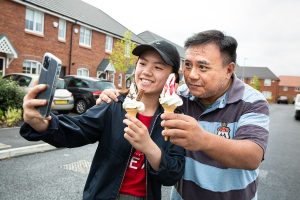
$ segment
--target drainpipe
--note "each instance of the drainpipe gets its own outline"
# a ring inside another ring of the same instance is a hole
[[[76,19],[74,23],[72,23],[71,30],[70,44],[69,55],[69,65],[67,75],[70,75],[70,72],[72,64],[72,48],[73,44],[72,46],[73,41],[73,37],[74,25],[77,24],[77,20]]]

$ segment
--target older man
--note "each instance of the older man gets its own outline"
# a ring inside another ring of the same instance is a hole
[[[172,191],[171,199],[182,199],[197,200],[201,199],[226,200],[241,199],[246,200],[257,199],[258,173],[258,168],[264,157],[268,141],[269,115],[268,103],[262,94],[240,80],[235,76],[234,71],[236,60],[236,53],[237,43],[235,39],[215,30],[199,32],[185,41],[186,57],[183,68],[183,72],[187,88],[184,99],[184,105],[179,109],[185,114],[162,114],[162,125],[170,129],[163,131],[163,135],[169,136],[172,143],[186,148],[186,166],[184,176]]]

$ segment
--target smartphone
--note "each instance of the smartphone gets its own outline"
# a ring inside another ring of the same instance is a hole
[[[47,86],[46,90],[45,90],[37,95],[37,99],[46,99],[48,103],[44,106],[42,106],[37,108],[40,113],[44,118],[48,116],[49,116],[53,99],[56,87],[56,83],[57,79],[59,76],[61,68],[61,60],[52,54],[47,52],[44,56],[40,74],[38,84],[46,84]]]

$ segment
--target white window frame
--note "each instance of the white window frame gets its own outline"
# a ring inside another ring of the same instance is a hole
[[[272,92],[270,91],[262,91],[262,93],[265,97],[267,99],[271,99],[272,97]]]
[[[42,64],[41,66],[41,63],[39,61],[31,60],[24,60],[23,62],[23,66],[22,71],[23,73],[32,74],[40,74]],[[28,63],[28,66],[26,66],[26,63]]]
[[[118,75],[118,86],[121,87],[122,87],[122,85],[123,77],[121,73]]]
[[[105,51],[105,52],[110,53],[112,52],[113,46],[113,37],[108,35],[106,35]]]
[[[271,86],[272,84],[272,80],[270,79],[264,79],[264,86]]]
[[[295,87],[295,91],[298,92],[300,92],[300,85],[299,87]]]
[[[288,86],[283,86],[282,89],[284,91],[288,91]]]
[[[29,32],[37,34],[42,35],[44,34],[44,13],[43,13],[39,11],[28,8],[26,8],[25,25],[25,29],[28,33]],[[40,14],[40,25],[41,27],[38,26],[39,23],[38,18]],[[32,27],[27,23],[31,22],[32,23]],[[29,15],[32,14],[32,16]],[[40,30],[37,29],[41,28],[40,29]]]
[[[85,67],[80,67],[82,68],[78,68],[77,71],[77,75],[80,76],[89,77],[89,69],[88,69]]]
[[[60,19],[59,18],[58,33],[58,39],[61,41],[66,41],[66,20]]]
[[[115,74],[113,73],[111,74],[110,74],[107,80],[111,80],[116,86],[115,82],[115,78],[114,80]]]
[[[79,44],[86,47],[91,47],[92,35],[92,30],[82,26],[80,28],[80,35]]]

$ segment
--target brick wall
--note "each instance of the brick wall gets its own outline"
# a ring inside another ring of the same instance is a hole
[[[268,91],[272,93],[272,100],[271,98],[270,102],[276,102],[278,95],[278,89],[279,81],[275,80],[272,80],[271,82],[271,86],[264,86],[264,80],[260,79],[259,78],[260,86],[260,92],[267,91]],[[245,78],[245,82],[250,85],[251,85],[250,82],[251,82],[251,78],[247,78],[246,80]]]
[[[286,91],[282,90],[285,88],[281,86],[279,86],[279,89],[278,96],[287,96],[288,98],[289,103],[292,103],[294,100],[294,96],[295,98],[297,94],[300,94],[300,91],[296,91],[295,88],[296,87],[288,87],[288,90]]]
[[[106,35],[100,32],[92,31],[92,47],[90,48],[79,46],[80,26],[67,21],[66,41],[64,42],[58,40],[58,28],[53,27],[53,23],[54,21],[58,22],[60,18],[44,13],[44,35],[42,36],[36,35],[25,31],[25,16],[26,10],[25,6],[8,0],[0,0],[1,7],[0,28],[0,34],[5,34],[8,38],[18,53],[18,58],[13,60],[13,61],[6,70],[6,74],[14,72],[22,72],[23,60],[33,60],[41,62],[45,52],[50,52],[58,57],[62,60],[62,66],[66,67],[66,74],[77,74],[77,68],[84,67],[89,69],[90,76],[95,77],[98,64],[102,61],[103,58],[107,58],[109,55],[105,53],[105,39]],[[70,55],[71,35],[73,33],[71,57]],[[78,34],[71,30],[74,28],[78,28]]]

